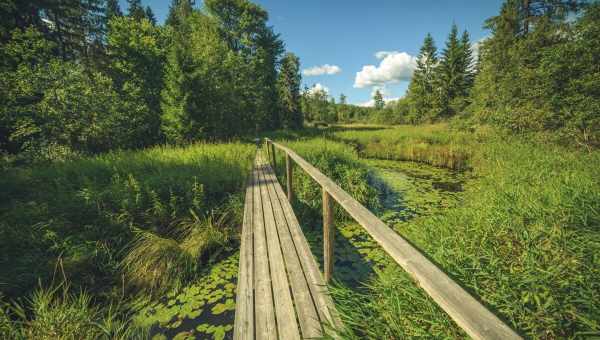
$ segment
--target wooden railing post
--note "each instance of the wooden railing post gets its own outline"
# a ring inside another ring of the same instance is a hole
[[[273,167],[274,172],[276,175],[276,169],[277,169],[276,165],[276,161],[275,148],[274,144],[271,142],[270,144],[271,148],[271,152]]]
[[[286,185],[288,201],[291,203],[293,200],[293,195],[292,178],[293,174],[292,161],[289,155],[286,153],[285,159],[286,159]]]
[[[323,224],[324,262],[324,278],[327,283],[331,280],[333,271],[334,241],[333,209],[333,199],[324,187],[322,190],[323,218]]]

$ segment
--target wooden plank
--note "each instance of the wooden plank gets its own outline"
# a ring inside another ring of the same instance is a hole
[[[261,181],[260,185],[267,245],[273,294],[278,333],[280,339],[300,339],[300,335],[291,294],[281,247],[279,239],[273,210],[273,206],[268,193],[269,180],[264,176],[269,166],[262,158],[259,168]]]
[[[254,231],[253,235],[254,245],[254,277],[255,299],[255,331],[257,339],[277,339],[277,333],[270,272],[267,243],[264,222],[263,207],[260,186],[265,184],[260,177],[260,163],[257,161],[256,165],[257,169],[257,181],[254,187],[253,194],[253,221]]]
[[[323,255],[324,267],[324,276],[325,282],[329,283],[331,281],[333,273],[334,257],[334,239],[335,229],[334,224],[333,201],[331,197],[325,189],[322,189],[323,224],[323,247],[324,251]]]
[[[323,336],[319,317],[299,259],[298,254],[291,235],[279,197],[276,192],[277,187],[281,190],[281,188],[272,169],[268,168],[265,172],[268,185],[269,194],[273,207],[279,238],[283,252],[284,258],[289,279],[292,290],[294,302],[303,338],[315,338]]]
[[[468,293],[409,243],[343,190],[335,183],[306,161],[292,150],[275,142],[271,142],[274,146],[284,151],[337,201],[379,244],[400,266],[410,274],[413,278],[446,313],[463,329],[472,337],[476,339],[521,339],[521,337]]]
[[[335,328],[341,328],[342,324],[336,312],[331,298],[327,290],[327,287],[320,272],[316,261],[310,249],[310,247],[304,235],[290,203],[286,200],[286,196],[280,186],[276,186],[275,190],[280,200],[286,220],[304,272],[318,313],[321,321]]]
[[[241,237],[240,253],[238,277],[236,301],[236,307],[234,327],[234,340],[249,340],[254,338],[254,306],[253,283],[253,237],[252,233],[253,225],[253,192],[256,181],[256,172],[253,168],[246,190],[243,223]]]

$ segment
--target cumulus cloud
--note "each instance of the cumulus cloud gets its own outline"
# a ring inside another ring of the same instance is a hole
[[[340,73],[342,71],[340,67],[336,65],[324,64],[325,65],[311,67],[302,71],[303,75],[308,76],[328,75],[332,75]]]
[[[307,90],[307,92],[310,96],[311,95],[318,92],[323,92],[327,94],[329,94],[329,88],[319,83],[317,83]]]
[[[381,86],[387,83],[393,83],[401,81],[408,81],[416,67],[416,58],[404,52],[390,51],[380,51],[375,54],[376,57],[381,60],[380,64],[378,66],[372,65],[364,65],[361,71],[357,72],[356,75],[354,85],[355,88],[362,88],[370,86]]]

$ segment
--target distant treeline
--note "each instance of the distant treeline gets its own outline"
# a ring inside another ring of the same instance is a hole
[[[173,0],[165,25],[158,25],[150,7],[143,7],[140,0],[128,0],[127,15],[123,14],[116,0],[17,1],[8,0],[0,13],[0,153],[15,154],[27,159],[55,158],[74,153],[96,153],[118,148],[138,148],[160,143],[181,143],[196,140],[220,140],[264,130],[301,126],[299,60],[295,55],[285,52],[283,42],[268,24],[268,12],[247,0],[204,0],[202,10],[196,9],[193,0]]]
[[[343,95],[337,103],[322,92],[306,91],[304,97],[306,117],[310,119],[347,122],[358,121],[393,124],[407,123],[416,124],[458,118],[465,122],[493,124],[516,132],[549,131],[567,143],[591,146],[600,145],[600,3],[569,0],[506,0],[499,14],[485,21],[485,27],[490,30],[490,36],[478,42],[475,50],[466,30],[460,36],[457,27],[453,25],[443,50],[439,53],[432,38],[428,33],[417,58],[417,65],[406,95],[399,100],[385,104],[380,92],[374,93],[374,107],[366,108],[347,105]]]

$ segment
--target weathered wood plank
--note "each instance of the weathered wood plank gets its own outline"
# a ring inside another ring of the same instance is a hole
[[[392,230],[368,210],[317,169],[306,161],[292,150],[275,142],[270,142],[276,147],[284,151],[337,201],[382,247],[403,269],[407,271],[440,307],[463,329],[472,337],[476,339],[521,339],[521,337],[468,293],[396,232]]]
[[[265,176],[270,167],[262,157],[259,164],[261,183],[260,187],[263,209],[264,221],[268,251],[268,259],[270,267],[271,279],[277,324],[278,333],[280,339],[300,339],[300,335],[293,303],[284,260],[276,224],[273,208],[273,203],[279,204],[279,201],[273,202],[271,200],[268,191],[269,182],[273,181]]]
[[[335,328],[339,328],[343,325],[336,312],[331,298],[327,290],[327,287],[308,243],[304,235],[290,203],[286,200],[286,196],[281,187],[276,185],[276,193],[280,200],[287,223],[304,273],[314,302],[321,321]]]
[[[274,174],[272,169],[268,168],[265,172],[268,185],[269,196],[272,203],[280,242],[282,248],[290,283],[292,290],[294,302],[296,309],[303,338],[315,338],[323,336],[319,317],[299,259],[287,222],[280,199],[276,192],[276,188],[280,187]]]
[[[277,332],[272,290],[267,243],[265,231],[263,205],[260,187],[264,183],[260,176],[260,163],[257,162],[256,166],[257,170],[257,181],[254,187],[253,194],[254,203],[253,206],[253,221],[254,231],[253,235],[254,245],[254,278],[255,300],[255,327],[256,339],[277,339]]]
[[[236,307],[234,329],[234,340],[250,340],[254,338],[254,304],[253,281],[253,192],[257,173],[253,168],[246,190],[243,223],[241,237],[240,255],[238,277],[236,303]]]

